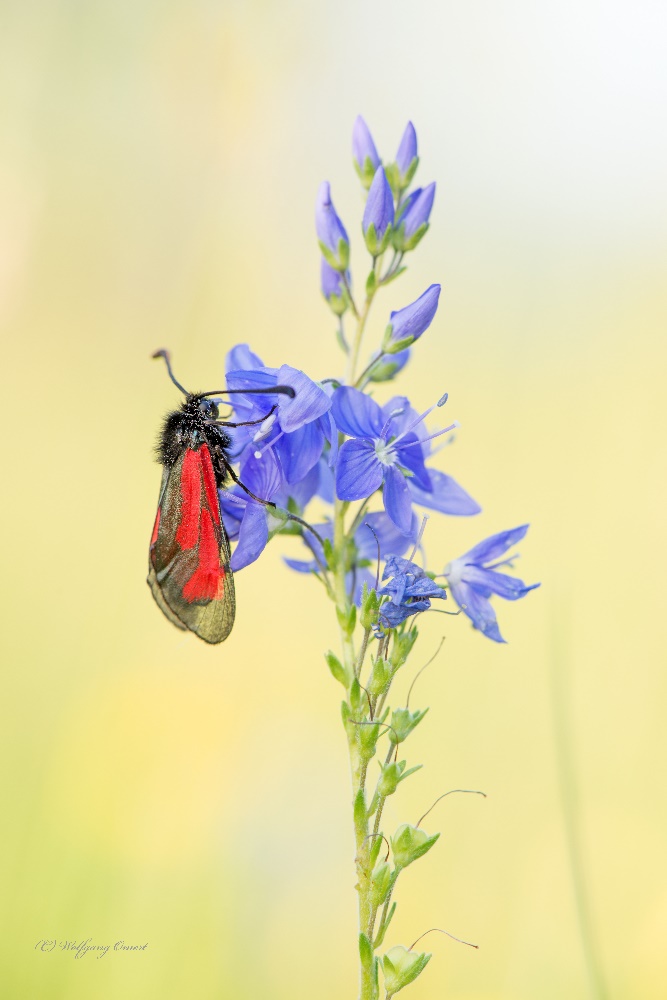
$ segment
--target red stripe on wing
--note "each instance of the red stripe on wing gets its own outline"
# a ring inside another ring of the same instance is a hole
[[[224,594],[225,570],[220,564],[219,543],[214,530],[212,518],[208,508],[203,508],[201,514],[197,569],[182,589],[183,596],[187,602],[223,599]]]
[[[202,463],[200,456],[204,449],[197,451],[189,449],[185,452],[182,464],[180,484],[181,500],[181,513],[179,525],[176,534],[176,541],[181,549],[186,550],[194,548],[199,538],[201,509],[201,471]]]
[[[220,524],[220,505],[213,468],[208,447],[203,444],[199,453],[202,457],[202,474],[206,498],[214,523]]]

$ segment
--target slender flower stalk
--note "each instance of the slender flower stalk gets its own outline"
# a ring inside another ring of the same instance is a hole
[[[422,935],[408,948],[392,939],[392,922],[404,871],[435,848],[441,834],[430,829],[429,807],[416,826],[404,821],[393,831],[386,827],[386,801],[422,766],[410,760],[405,746],[429,710],[409,705],[414,680],[405,703],[394,698],[393,682],[399,672],[409,670],[421,615],[437,612],[452,614],[457,629],[469,618],[479,635],[503,643],[491,599],[521,599],[534,588],[506,572],[512,558],[500,558],[527,533],[527,525],[490,536],[459,557],[435,555],[440,574],[428,570],[426,547],[430,541],[423,510],[454,517],[476,516],[482,509],[463,487],[434,463],[440,446],[459,422],[440,418],[448,393],[414,408],[407,396],[386,393],[386,387],[407,369],[412,350],[423,350],[436,335],[441,286],[432,283],[416,301],[402,307],[392,285],[429,226],[435,186],[409,191],[418,164],[416,131],[408,122],[394,162],[385,168],[366,123],[358,117],[353,132],[354,164],[366,199],[361,228],[370,258],[366,279],[356,273],[353,293],[348,235],[332,203],[329,183],[321,184],[316,203],[316,229],[321,255],[321,291],[337,322],[336,338],[345,356],[345,375],[329,374],[319,381],[289,364],[269,367],[246,345],[237,345],[228,356],[227,378],[239,424],[229,428],[230,452],[238,466],[240,483],[220,493],[223,521],[233,543],[232,568],[240,569],[259,559],[275,534],[300,535],[308,558],[285,560],[292,570],[314,576],[334,606],[339,648],[324,655],[333,678],[343,687],[342,720],[348,746],[358,915],[359,1000],[389,1000],[423,973],[432,955],[414,950]],[[367,348],[372,306],[380,292],[386,297],[384,325]],[[307,522],[309,504],[316,499],[330,512],[314,527]],[[275,387],[289,387],[290,393],[272,393]],[[393,240],[393,259],[383,261]]]

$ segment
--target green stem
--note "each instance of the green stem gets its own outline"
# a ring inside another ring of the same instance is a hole
[[[359,932],[365,933],[369,926],[371,911],[370,893],[371,887],[370,856],[370,845],[368,839],[368,820],[366,802],[366,778],[368,759],[361,749],[360,726],[348,725],[348,741],[352,787],[358,902]],[[345,621],[350,609],[350,600],[346,586],[345,550],[346,546],[345,513],[348,504],[336,499],[334,509],[333,587],[339,621]],[[363,644],[358,664],[355,657],[352,639],[345,626],[340,625],[341,639],[345,664],[348,671],[348,676],[356,676],[356,669],[362,666],[366,643]],[[378,1000],[372,961],[370,965],[360,962],[360,1000]],[[360,801],[364,808],[357,807]]]

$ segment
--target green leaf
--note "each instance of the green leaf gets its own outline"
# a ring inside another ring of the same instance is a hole
[[[368,938],[364,933],[359,933],[359,952],[362,965],[366,968],[370,968],[373,960],[373,949],[371,943]]]
[[[396,910],[397,903],[393,902],[388,912],[386,919],[379,929],[378,933],[374,942],[374,947],[377,948],[381,946],[389,926]]]
[[[364,793],[362,789],[359,789],[355,798],[353,810],[355,829],[365,831],[366,827],[366,806]]]
[[[347,672],[345,668],[332,651],[328,651],[325,655],[327,664],[333,677],[343,685],[347,689],[349,680]]]

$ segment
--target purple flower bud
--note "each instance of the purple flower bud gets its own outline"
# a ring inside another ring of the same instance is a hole
[[[416,164],[409,177],[407,176],[413,165],[414,161],[418,160],[417,145],[417,137],[413,124],[409,120],[403,134],[397,153],[395,161],[399,171],[401,182],[401,187],[406,187],[409,183],[416,168]]]
[[[420,337],[430,325],[437,311],[441,285],[433,284],[414,302],[400,310],[390,313],[390,322],[385,333],[383,348],[386,353],[394,353],[404,349]]]
[[[322,256],[321,265],[321,289],[323,295],[336,315],[343,315],[348,306],[348,301],[342,272],[336,270],[330,266],[326,259]],[[349,283],[349,271],[346,275]]]
[[[375,257],[384,251],[388,244],[394,220],[394,208],[393,195],[383,168],[379,166],[376,172],[368,194],[362,225],[363,232],[369,252]]]
[[[416,246],[427,231],[435,194],[435,183],[431,183],[425,188],[415,190],[408,198],[399,213],[397,225],[392,238],[395,249],[400,252],[411,250]]]
[[[317,235],[322,253],[331,267],[336,270],[345,271],[349,262],[349,241],[347,233],[331,201],[329,182],[325,181],[320,186],[317,197],[315,218]]]
[[[363,118],[358,116],[354,124],[352,138],[352,144],[355,169],[364,187],[368,189],[381,162],[370,131]]]

